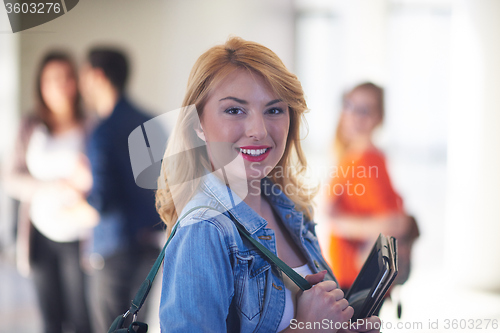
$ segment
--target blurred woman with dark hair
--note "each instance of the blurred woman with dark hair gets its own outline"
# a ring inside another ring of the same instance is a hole
[[[34,281],[44,325],[44,332],[57,333],[68,327],[76,332],[91,332],[84,290],[84,274],[80,266],[80,244],[97,221],[97,215],[84,199],[84,195],[90,188],[92,180],[84,154],[87,124],[79,102],[76,73],[73,62],[67,54],[60,52],[50,52],[44,58],[40,65],[37,77],[37,103],[35,112],[22,120],[13,155],[7,163],[4,182],[7,192],[13,197],[21,201],[18,229],[18,267],[22,275],[30,273]]]

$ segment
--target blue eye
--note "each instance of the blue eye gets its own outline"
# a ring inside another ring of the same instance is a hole
[[[224,112],[231,115],[236,115],[241,114],[244,112],[239,108],[232,107],[227,109]]]

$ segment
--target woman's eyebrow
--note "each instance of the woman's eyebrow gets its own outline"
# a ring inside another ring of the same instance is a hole
[[[266,107],[277,103],[282,102],[282,99],[277,99],[273,100],[269,102],[265,105]]]
[[[234,97],[230,96],[223,98],[218,101],[229,100],[227,99],[233,100],[241,104],[248,104],[248,102],[244,100]]]
[[[228,97],[223,98],[218,101],[229,100],[233,100],[241,104],[247,105],[249,103],[246,101],[232,96],[228,96]],[[282,99],[276,99],[269,102],[265,105],[266,107],[277,103],[282,102]]]

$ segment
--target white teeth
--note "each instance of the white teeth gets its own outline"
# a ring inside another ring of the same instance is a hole
[[[240,152],[253,156],[258,156],[264,154],[267,150],[267,148],[263,149],[256,149],[258,150],[252,149],[241,149],[240,147]]]

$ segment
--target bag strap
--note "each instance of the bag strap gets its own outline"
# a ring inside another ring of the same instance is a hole
[[[311,284],[280,259],[272,252],[255,239],[244,229],[231,212],[230,210],[227,210],[229,216],[233,222],[236,226],[239,232],[253,244],[266,258],[272,264],[274,264],[284,273],[302,290],[307,290],[311,288]],[[229,197],[231,201],[232,207],[235,207],[235,203],[232,192],[228,185],[227,189]],[[229,184],[228,178],[224,168],[221,168],[225,183]]]
[[[206,206],[197,206],[187,211],[177,222],[174,226],[170,235],[155,262],[144,282],[142,284],[132,301],[131,306],[127,312],[122,316],[126,317],[130,314],[136,315],[143,305],[150,291],[155,278],[159,270],[164,259],[166,249],[176,231],[180,221],[188,215],[194,211],[201,208],[208,208],[213,209],[212,207]]]
[[[302,290],[307,290],[311,288],[310,283],[306,280],[271,251],[250,235],[241,225],[232,214],[228,211],[230,217],[236,226],[239,232],[255,246],[270,262],[274,264],[284,273]]]
[[[122,316],[126,317],[130,314],[136,315],[143,305],[151,289],[154,280],[159,270],[164,259],[166,248],[174,235],[181,220],[194,211],[201,208],[206,208],[218,211],[211,206],[198,206],[191,209],[182,216],[174,226],[168,239],[155,262],[146,279],[142,284],[132,301],[131,306],[127,312]],[[311,288],[311,284],[291,268],[272,252],[251,236],[241,225],[236,219],[231,212],[228,211],[229,216],[237,228],[240,234],[250,241],[264,256],[269,261],[280,269],[285,274],[302,290],[307,290]]]

